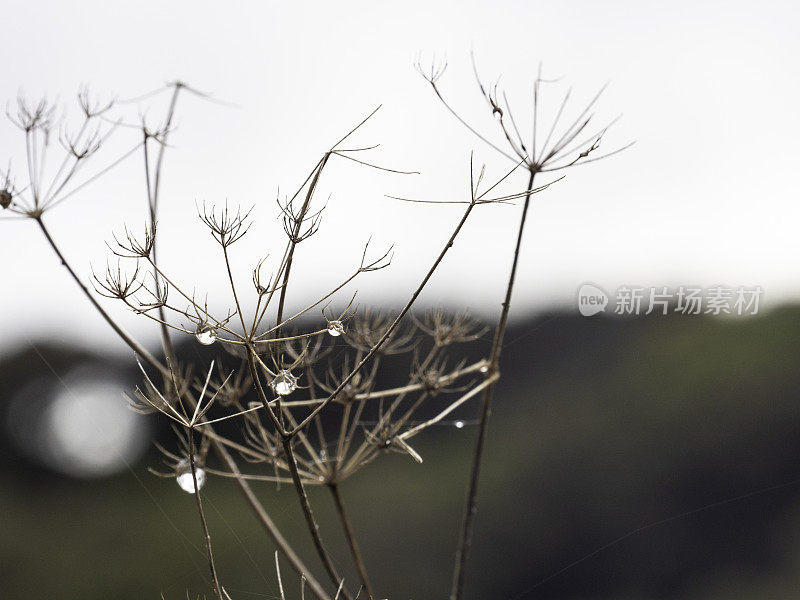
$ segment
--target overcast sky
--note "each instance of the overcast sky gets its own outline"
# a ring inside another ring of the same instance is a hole
[[[399,203],[384,194],[439,200],[467,197],[469,152],[496,177],[509,165],[449,116],[412,64],[446,57],[450,67],[439,83],[450,101],[481,131],[501,142],[474,84],[469,55],[472,48],[486,81],[501,77],[524,132],[530,130],[531,86],[541,61],[544,77],[561,80],[543,87],[545,110],[571,85],[576,110],[607,81],[611,83],[598,104],[597,123],[624,115],[602,143],[608,151],[636,139],[636,146],[607,160],[569,171],[566,179],[536,197],[521,264],[515,306],[517,317],[558,304],[572,304],[578,287],[588,280],[610,290],[622,285],[760,285],[772,305],[798,294],[800,204],[797,193],[800,11],[795,2],[715,2],[569,1],[269,3],[54,1],[6,0],[0,20],[4,58],[0,97],[13,102],[19,91],[71,103],[79,84],[88,83],[99,95],[132,98],[178,78],[235,106],[210,103],[188,95],[182,98],[165,168],[160,234],[165,268],[188,287],[208,294],[210,306],[222,308],[230,302],[218,249],[195,216],[196,202],[254,205],[255,227],[234,253],[237,276],[245,287],[253,264],[269,252],[276,261],[283,246],[275,216],[275,194],[296,188],[327,147],[378,105],[382,108],[353,141],[359,145],[382,144],[368,158],[389,167],[421,171],[419,175],[403,176],[374,171],[340,159],[331,164],[321,183],[320,201],[330,196],[320,234],[298,252],[298,278],[288,297],[298,306],[349,273],[370,235],[376,250],[395,244],[392,268],[365,276],[358,286],[361,303],[400,302],[419,281],[460,215],[461,207]],[[80,295],[31,222],[2,222],[0,326],[6,345],[40,338],[114,341]],[[125,225],[141,230],[146,217],[142,162],[139,154],[45,217],[75,267],[88,279],[91,265],[102,269],[109,254],[104,242]],[[424,295],[424,303],[463,306],[488,317],[500,306],[519,205],[481,207]],[[18,184],[24,180],[22,134],[6,123],[0,126],[0,165],[12,161]],[[168,100],[164,93],[120,108],[120,114],[157,120]],[[156,335],[148,323],[117,308],[126,327],[153,341]],[[136,131],[119,130],[110,149],[135,144]],[[520,173],[507,190],[523,189],[526,177]]]

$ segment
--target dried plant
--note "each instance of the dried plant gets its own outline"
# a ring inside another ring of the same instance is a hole
[[[589,129],[594,119],[593,109],[603,92],[603,88],[582,108],[566,127],[561,125],[571,94],[571,89],[566,92],[549,125],[542,126],[540,111],[541,85],[553,82],[543,78],[541,64],[533,84],[533,93],[530,144],[525,144],[506,93],[499,84],[485,85],[479,75],[473,54],[472,59],[473,69],[480,93],[502,137],[501,141],[495,143],[460,116],[444,96],[439,83],[447,67],[446,63],[432,63],[426,68],[420,60],[416,65],[417,71],[430,85],[434,93],[448,112],[480,140],[504,157],[525,167],[528,173],[526,190],[532,190],[537,174],[564,170],[573,167],[594,162],[621,152],[633,144],[624,145],[604,154],[597,153],[607,131],[618,121],[619,117],[593,131]],[[477,492],[484,446],[494,387],[493,382],[483,388],[478,429],[461,528],[459,545],[456,553],[451,600],[460,600],[463,594],[464,580],[476,510]],[[526,192],[519,222],[515,248],[505,295],[488,360],[485,376],[487,381],[497,373],[517,270],[521,246],[532,195]]]
[[[495,86],[478,85],[506,143],[506,151],[478,133],[447,104],[438,84],[445,66],[418,67],[446,108],[483,141],[514,162],[509,171],[487,184],[485,166],[477,170],[469,159],[470,196],[443,202],[464,204],[461,215],[402,309],[393,314],[371,309],[359,310],[347,287],[355,280],[390,266],[393,249],[375,252],[367,241],[360,259],[332,289],[320,290],[292,313],[287,302],[297,245],[307,243],[322,226],[323,209],[316,200],[322,174],[339,158],[394,174],[412,173],[374,164],[361,157],[375,146],[345,148],[344,144],[372,118],[374,110],[324,153],[295,191],[277,202],[286,242],[268,280],[261,274],[267,258],[252,262],[252,287],[242,288],[236,280],[230,249],[256,226],[253,210],[205,203],[197,211],[221,253],[226,268],[219,274],[231,293],[227,311],[213,311],[196,294],[197,286],[163,270],[159,261],[157,217],[164,156],[181,92],[209,98],[180,81],[164,88],[172,93],[163,123],[156,128],[110,119],[115,103],[93,100],[84,88],[77,96],[83,118],[74,135],[55,116],[55,107],[43,100],[34,104],[19,97],[16,112],[8,115],[25,136],[28,183],[16,189],[9,168],[3,175],[0,206],[15,217],[34,219],[48,244],[93,306],[135,353],[144,381],[128,398],[136,411],[159,414],[173,425],[178,451],[160,447],[169,470],[155,474],[176,479],[181,488],[194,494],[205,543],[214,596],[219,600],[230,599],[214,560],[211,534],[205,517],[201,489],[212,477],[233,478],[256,518],[276,545],[276,565],[281,597],[285,598],[277,555],[282,553],[311,595],[321,598],[377,597],[343,500],[341,484],[391,451],[421,463],[424,457],[413,447],[414,438],[436,424],[464,425],[453,413],[472,400],[481,397],[480,419],[451,597],[461,598],[484,440],[528,209],[532,196],[551,185],[534,186],[535,175],[598,160],[595,153],[608,127],[583,138],[596,97],[565,130],[557,131],[569,93],[540,143],[537,139],[540,76],[534,83],[532,144],[524,144],[505,94]],[[524,201],[508,285],[488,357],[468,364],[458,356],[457,345],[475,341],[488,331],[463,311],[451,314],[439,308],[420,315],[411,314],[418,298],[476,208],[519,200]],[[93,278],[94,295],[74,270],[45,225],[44,214],[136,152],[143,153],[147,199],[147,223],[138,237],[126,227],[108,246],[118,262]],[[323,584],[293,550],[251,487],[253,481],[293,486],[319,559],[331,584]],[[306,490],[307,486],[328,487],[360,579],[357,593],[343,581],[323,539]],[[150,352],[125,332],[95,297],[112,298],[157,325],[161,333],[163,358]],[[198,376],[177,356],[173,336],[191,336],[203,345],[216,345],[227,351]],[[390,388],[378,387],[388,358],[404,354],[411,366],[404,384]],[[100,164],[107,138],[115,132],[133,130],[140,136],[130,151]],[[49,180],[45,174],[45,156],[52,151],[49,133],[58,125],[62,167]],[[528,171],[527,185],[520,191],[500,192],[520,170]],[[222,421],[239,423],[239,436],[221,435],[214,426]],[[439,201],[398,198],[405,201],[426,203]]]

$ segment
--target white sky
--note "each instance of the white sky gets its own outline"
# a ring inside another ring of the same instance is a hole
[[[400,301],[416,285],[458,218],[461,208],[397,203],[382,194],[438,199],[465,198],[470,150],[496,175],[508,166],[450,117],[412,67],[415,57],[447,56],[450,66],[440,84],[471,123],[500,140],[472,79],[469,52],[473,47],[485,80],[501,75],[524,131],[528,131],[531,85],[540,60],[546,77],[564,76],[562,82],[543,89],[554,98],[572,84],[575,109],[608,80],[612,83],[599,104],[598,122],[625,114],[603,143],[606,150],[635,139],[635,147],[606,161],[569,171],[568,178],[536,198],[521,264],[515,306],[517,317],[556,303],[572,303],[578,286],[589,280],[611,290],[621,285],[762,285],[772,305],[798,293],[800,204],[798,200],[800,11],[795,2],[712,2],[572,1],[274,3],[53,1],[6,0],[1,16],[3,64],[0,98],[13,101],[19,91],[70,101],[79,84],[88,82],[97,93],[132,97],[179,78],[240,107],[228,108],[185,96],[167,158],[160,229],[164,266],[188,287],[208,292],[211,307],[228,306],[224,272],[216,247],[195,217],[195,201],[255,205],[256,226],[234,253],[242,289],[247,289],[250,268],[268,251],[277,258],[283,246],[275,219],[275,191],[294,189],[328,146],[380,103],[384,107],[354,140],[359,144],[382,143],[369,160],[423,172],[415,176],[390,175],[336,160],[323,178],[319,199],[331,195],[320,235],[298,250],[298,277],[289,299],[298,305],[349,272],[370,234],[376,248],[396,244],[393,267],[358,283],[360,302]],[[114,337],[81,297],[31,223],[2,221],[0,325],[6,345],[45,335],[112,342]],[[482,206],[423,297],[425,302],[468,306],[480,314],[493,315],[503,293],[519,206]],[[110,232],[126,224],[139,230],[146,219],[141,159],[138,155],[102,181],[47,215],[48,224],[75,266],[88,276],[90,263],[103,268]],[[15,172],[24,166],[20,133],[7,124],[0,125],[0,165],[11,157]],[[129,329],[154,342],[153,327],[109,302]],[[142,102],[153,118],[161,114],[164,96]],[[134,131],[118,132],[119,148],[133,142]]]

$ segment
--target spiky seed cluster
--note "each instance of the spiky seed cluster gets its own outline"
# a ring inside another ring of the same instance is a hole
[[[437,346],[445,346],[455,343],[470,342],[480,338],[487,330],[471,317],[468,311],[461,311],[453,313],[449,313],[440,308],[436,308],[426,312],[424,318],[420,320],[415,319],[416,324],[419,329],[431,337]]]
[[[141,258],[146,259],[150,258],[154,248],[156,239],[156,223],[149,226],[145,226],[144,234],[141,240],[135,236],[128,230],[127,225],[124,229],[124,237],[122,239],[115,234],[113,236],[115,247],[109,246],[112,252],[119,257],[136,259]]]
[[[553,82],[542,77],[540,66],[538,75],[534,82],[532,114],[532,139],[527,142],[521,134],[507,95],[497,83],[486,85],[481,81],[473,55],[473,70],[482,96],[488,106],[490,113],[500,130],[503,140],[496,144],[481,134],[471,125],[451,106],[442,93],[439,82],[447,67],[446,62],[432,61],[429,69],[424,67],[419,60],[415,66],[420,75],[429,83],[438,99],[456,119],[478,138],[499,153],[512,161],[523,163],[530,173],[540,173],[556,171],[600,160],[618,153],[630,147],[632,143],[617,148],[599,156],[595,155],[605,135],[620,117],[615,118],[600,128],[592,130],[590,126],[594,120],[595,115],[592,111],[604,90],[605,86],[578,112],[576,117],[565,127],[560,127],[571,95],[571,89],[566,92],[553,118],[549,128],[541,129],[540,101],[541,85]]]
[[[310,212],[305,203],[298,207],[296,201],[296,197],[282,202],[278,198],[277,202],[282,214],[282,222],[284,231],[290,241],[296,245],[312,237],[319,229],[321,222],[322,214],[325,208],[324,206],[314,212]]]
[[[84,120],[76,127],[70,130],[65,119],[56,116],[56,107],[45,98],[37,101],[31,101],[21,95],[17,97],[16,113],[7,112],[8,119],[25,133],[27,181],[17,192],[11,188],[7,172],[5,185],[0,192],[0,206],[20,216],[39,220],[46,211],[69,198],[132,154],[139,146],[97,168],[93,173],[87,169],[86,163],[100,151],[109,135],[114,131],[119,123],[102,116],[113,107],[113,102],[102,104],[90,99],[88,90],[84,87],[78,95],[78,100]],[[53,129],[58,129],[58,139],[63,155],[56,158],[61,165],[56,169],[45,169],[46,165],[52,161],[55,145],[50,143]]]
[[[378,343],[394,320],[392,315],[367,308],[363,313],[358,315],[351,321],[351,325],[347,340],[352,346],[363,351],[367,351]],[[416,343],[416,339],[413,330],[406,329],[394,333],[380,349],[380,354],[385,355],[400,354],[410,351]]]
[[[115,270],[108,264],[103,280],[94,273],[92,282],[96,292],[101,295],[108,298],[122,300],[126,302],[138,292],[145,285],[139,281],[140,268],[137,264],[133,273],[131,274],[124,272],[119,262]]]
[[[17,109],[16,116],[12,116],[10,112],[7,113],[9,120],[22,130],[29,133],[35,130],[49,131],[52,125],[52,120],[56,107],[49,102],[46,98],[42,98],[37,102],[33,103],[20,94],[17,98]]]
[[[250,213],[252,212],[252,207],[243,214],[238,207],[235,213],[229,210],[227,202],[224,207],[218,210],[214,206],[209,207],[204,204],[200,212],[201,220],[206,224],[215,240],[224,248],[226,248],[238,241],[248,232],[251,224],[249,220]]]

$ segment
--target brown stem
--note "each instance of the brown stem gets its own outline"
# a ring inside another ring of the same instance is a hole
[[[494,386],[494,382],[483,389],[479,423],[473,456],[469,483],[466,498],[466,504],[462,520],[458,549],[456,553],[452,587],[450,596],[451,600],[462,600],[466,565],[472,541],[474,521],[477,508],[477,496],[482,457],[484,449],[488,423],[491,412],[491,405]],[[520,221],[512,265],[500,318],[491,349],[488,367],[485,376],[489,378],[498,372],[499,360],[508,319],[512,294],[515,281],[523,234],[532,192],[526,194]],[[531,191],[537,170],[531,168],[527,189]]]
[[[150,227],[153,238],[151,252],[156,297],[161,298],[161,282],[157,265],[157,245],[156,232],[157,210],[153,194],[150,187],[150,173],[148,145],[147,144],[149,135],[145,130],[143,145],[144,152],[145,174],[148,199],[148,205],[150,217]],[[159,321],[162,345],[168,364],[176,365],[176,357],[174,349],[167,324],[165,310],[163,305],[158,305]],[[165,385],[169,385],[170,377],[164,377]],[[158,191],[156,187],[155,198],[157,198]]]
[[[285,437],[286,432],[272,407],[261,382],[261,379],[258,373],[258,368],[255,361],[255,350],[251,345],[247,345],[247,353],[248,365],[253,383],[259,398],[277,432],[281,437]]]
[[[233,277],[226,244],[222,243],[223,254],[229,281],[237,310],[243,330],[243,334],[246,334],[246,328],[244,320],[244,316],[238,297],[235,284]]]
[[[326,549],[321,538],[318,524],[314,516],[306,491],[299,474],[296,460],[292,446],[292,441],[291,437],[284,437],[282,444],[285,452],[288,466],[291,473],[292,479],[300,500],[303,512],[317,552],[322,562],[334,585],[340,586],[342,582],[341,578],[338,574]],[[341,593],[347,600],[351,600],[350,594],[342,587]]]
[[[339,586],[342,582],[321,539],[319,529],[298,470],[297,460],[292,447],[292,438],[297,434],[286,431],[274,412],[267,397],[258,372],[255,360],[255,351],[252,346],[248,344],[247,348],[248,364],[254,385],[260,400],[270,417],[278,435],[280,435],[286,458],[286,462],[296,490],[317,552],[334,585]],[[342,593],[347,600],[351,599],[346,590],[342,589]],[[278,405],[277,410],[281,410]]]
[[[274,337],[279,338],[281,329],[287,289],[293,260],[294,253],[304,220],[314,193],[318,184],[321,174],[331,154],[327,152],[323,157],[309,185],[309,188],[294,227],[290,241],[286,260],[278,306],[275,333]]]
[[[346,512],[340,492],[337,483],[332,483],[327,486],[332,493],[338,514],[343,526],[348,544],[349,546],[362,583],[368,596],[369,600],[374,600],[375,596],[366,569],[350,520]]]
[[[72,278],[90,302],[123,341],[137,354],[167,377],[169,377],[169,370],[165,367],[147,350],[127,334],[111,317],[107,312],[99,303],[69,264],[54,241],[44,223],[41,216],[34,219],[51,247]]]
[[[195,454],[194,433],[193,429],[189,428],[187,432],[189,439],[189,456],[196,501],[198,509],[199,516],[204,534],[206,550],[212,581],[214,592],[218,600],[223,600],[221,587],[219,583],[213,556],[210,533],[207,524],[197,479]]]
[[[289,561],[297,574],[305,579],[315,596],[320,600],[328,600],[330,597],[319,582],[315,579],[308,568],[294,551],[287,540],[283,536],[261,503],[255,495],[247,481],[241,477],[241,473],[236,462],[221,442],[211,437],[212,445],[219,456],[223,459],[231,473],[235,476],[235,480],[246,500],[271,539]],[[212,429],[207,424],[205,428]]]

